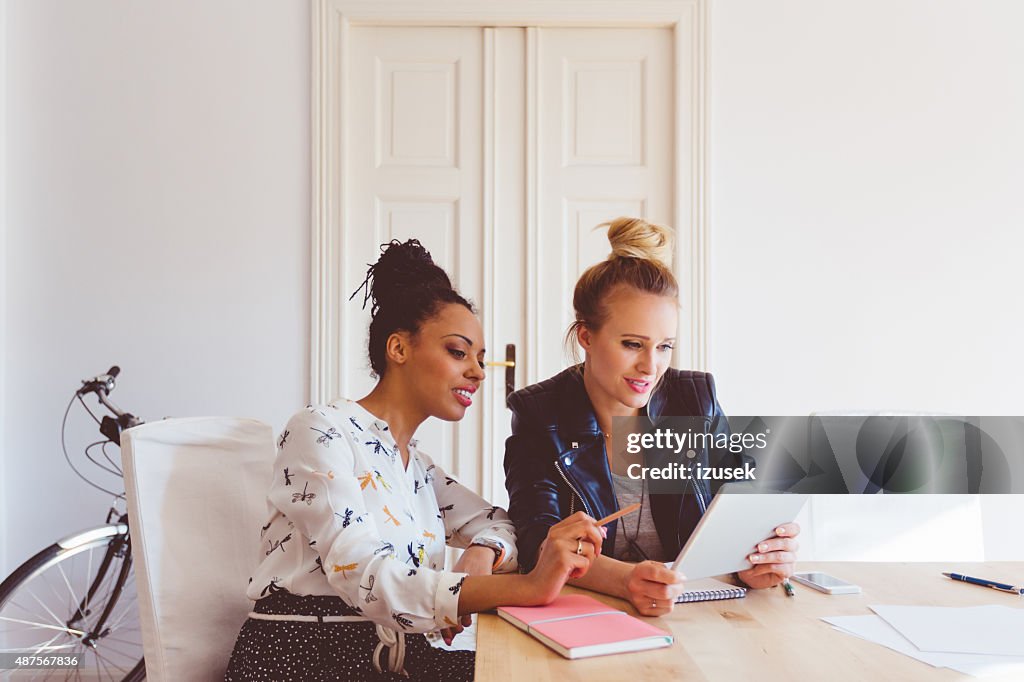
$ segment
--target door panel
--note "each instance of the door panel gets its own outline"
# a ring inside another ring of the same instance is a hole
[[[360,273],[379,256],[379,245],[393,239],[419,238],[480,312],[490,360],[504,360],[506,343],[517,345],[516,387],[551,376],[568,364],[561,340],[571,318],[572,287],[580,272],[609,254],[606,236],[594,226],[623,214],[673,223],[673,33],[668,29],[481,28],[353,26],[349,30],[348,139],[343,141],[346,215],[343,254],[347,272]],[[429,420],[417,435],[423,449],[468,485],[501,505],[507,504],[502,463],[504,441],[511,429],[505,403],[504,368],[488,369],[489,377],[464,420],[456,425]],[[366,366],[367,312],[357,313],[352,302],[343,319],[343,395],[358,399],[374,385]]]
[[[602,222],[627,214],[673,225],[673,37],[670,29],[605,29],[562,28],[539,30],[538,69],[539,120],[538,125],[538,191],[540,255],[538,298],[534,303],[539,339],[552,339],[535,350],[539,378],[552,375],[569,363],[558,341],[574,317],[571,304],[574,283],[586,268],[607,256],[609,248],[604,231],[592,229]]]
[[[380,255],[379,246],[392,240],[419,239],[466,297],[475,297],[482,284],[481,177],[482,92],[481,87],[482,28],[355,27],[350,32],[352,93],[359,93],[348,104],[353,123],[346,141],[348,226],[343,254],[349,272],[360,273]],[[430,418],[416,434],[422,449],[444,468],[457,473],[473,488],[480,489],[479,456],[483,412],[475,405],[458,427]],[[355,398],[365,395],[375,384],[365,366],[368,312],[348,316],[343,334],[353,357],[340,359],[357,369],[345,373],[344,396]]]

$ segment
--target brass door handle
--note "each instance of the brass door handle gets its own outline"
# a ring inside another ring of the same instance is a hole
[[[505,384],[506,400],[515,389],[515,371],[516,363],[515,344],[506,344],[506,359],[503,361],[489,361],[484,364],[489,367],[505,367]]]

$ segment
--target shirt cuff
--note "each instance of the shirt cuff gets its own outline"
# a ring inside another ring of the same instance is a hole
[[[456,626],[459,622],[458,610],[459,594],[464,580],[469,574],[453,572],[442,572],[437,587],[434,606],[435,622],[439,629]]]
[[[511,549],[506,541],[490,535],[482,534],[473,538],[469,546],[479,545],[493,549],[496,553],[495,559],[492,568],[492,573],[507,572],[511,572],[516,570],[517,566],[515,554]]]

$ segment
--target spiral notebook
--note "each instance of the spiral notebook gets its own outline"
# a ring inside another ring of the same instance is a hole
[[[711,578],[706,578],[685,582],[685,591],[676,599],[676,603],[682,603],[740,598],[746,597],[746,588],[736,586]]]
[[[563,595],[555,599],[550,605],[538,607],[500,607],[497,611],[499,616],[537,639],[564,657],[571,659],[652,649],[670,646],[674,640],[670,633],[600,602],[586,595]]]

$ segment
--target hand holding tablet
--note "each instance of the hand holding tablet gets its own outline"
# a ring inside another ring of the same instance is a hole
[[[750,587],[757,589],[773,587],[783,582],[794,573],[798,544],[795,538],[800,532],[800,526],[792,521],[780,525],[776,530],[774,536],[759,543],[756,552],[748,557],[754,567],[738,572],[739,578]]]
[[[778,584],[792,573],[798,546],[795,536],[799,534],[799,526],[792,522],[806,503],[806,496],[797,494],[746,494],[731,492],[727,484],[716,496],[672,566],[690,579],[694,579],[737,572],[746,584],[754,588],[770,587]]]

